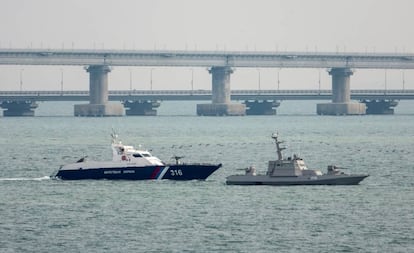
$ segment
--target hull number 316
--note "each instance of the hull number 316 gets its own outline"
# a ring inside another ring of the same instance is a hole
[[[181,169],[176,169],[174,170],[170,170],[171,176],[182,176],[183,174]]]

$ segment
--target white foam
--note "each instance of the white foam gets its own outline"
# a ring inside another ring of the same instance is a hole
[[[32,178],[0,178],[0,181],[37,181],[48,180],[52,178],[49,176],[42,176],[44,177]]]

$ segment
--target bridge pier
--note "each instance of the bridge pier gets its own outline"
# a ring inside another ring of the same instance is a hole
[[[350,77],[353,73],[352,69],[346,68],[333,68],[328,72],[332,77],[332,103],[317,104],[317,114],[322,115],[361,115],[366,113],[366,108],[365,104],[356,102],[352,102],[350,98]]]
[[[153,108],[157,108],[160,106],[160,102],[158,101],[144,100],[132,101],[128,100],[123,102],[124,106],[127,110],[125,112],[127,116],[157,116],[157,111]]]
[[[370,100],[369,99],[365,99],[360,101],[365,104],[367,108],[366,111],[367,114],[394,114],[394,107],[398,106],[398,101],[397,101],[390,99],[374,99]]]
[[[280,104],[280,102],[273,100],[267,101],[269,100],[257,101],[259,100],[249,101],[248,100],[243,103],[246,105],[246,115],[276,115],[276,109]]]
[[[5,109],[5,111],[3,111],[3,116],[34,116],[34,109],[38,107],[38,104],[34,101],[2,101],[0,105],[1,108]]]
[[[74,106],[74,115],[77,116],[123,116],[124,107],[120,104],[112,104],[108,103],[108,74],[111,70],[109,66],[105,65],[92,65],[85,69],[89,72],[89,82],[90,86],[89,93],[90,99],[89,104],[78,104]]]
[[[230,97],[231,94],[230,89],[230,76],[233,71],[230,67],[212,67],[209,71],[210,74],[212,74],[212,104],[197,104],[197,115],[202,116],[238,116],[245,115],[246,111],[246,108],[244,104],[232,104]]]

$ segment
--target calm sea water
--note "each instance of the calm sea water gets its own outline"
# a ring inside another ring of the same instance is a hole
[[[315,101],[300,102],[283,102],[276,116],[238,117],[195,117],[195,102],[164,102],[157,117],[78,118],[71,116],[73,112],[72,103],[43,103],[38,109],[36,118],[0,118],[0,252],[414,252],[414,102],[400,102],[395,115],[331,117],[315,115]],[[74,161],[87,154],[91,159],[106,160],[111,159],[110,138],[111,127],[117,129],[124,143],[146,147],[163,160],[168,160],[174,155],[185,155],[185,161],[223,163],[223,167],[205,181],[176,182],[172,181],[65,181],[51,180],[48,176],[62,164]],[[266,171],[266,162],[275,157],[274,145],[270,136],[276,130],[286,142],[286,154],[299,153],[311,168],[320,168],[325,171],[327,165],[335,164],[348,168],[349,173],[367,173],[371,175],[358,186],[307,186],[285,187],[255,186],[249,187],[225,185],[225,176],[242,173],[241,169],[253,164],[261,172]]]

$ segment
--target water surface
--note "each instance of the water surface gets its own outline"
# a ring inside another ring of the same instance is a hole
[[[41,104],[35,118],[14,118],[0,117],[0,218],[0,252],[410,252],[414,247],[414,131],[414,102],[402,102],[396,109],[396,115],[331,117],[314,115],[315,101],[281,103],[277,116],[237,117],[195,117],[194,102],[164,102],[157,117],[72,118],[73,109],[70,103]],[[163,160],[170,160],[173,155],[183,155],[185,161],[223,163],[223,167],[205,181],[176,182],[172,181],[68,181],[50,180],[49,175],[61,165],[87,155],[92,159],[103,160],[111,159],[110,136],[111,128],[117,129],[125,144],[141,145]],[[225,186],[225,176],[243,172],[239,170],[253,164],[261,172],[266,171],[266,162],[276,156],[271,136],[276,130],[287,145],[286,156],[296,152],[306,160],[308,167],[326,170],[326,165],[335,164],[348,168],[348,173],[367,173],[371,175],[358,186],[307,186],[285,187],[257,186]]]

